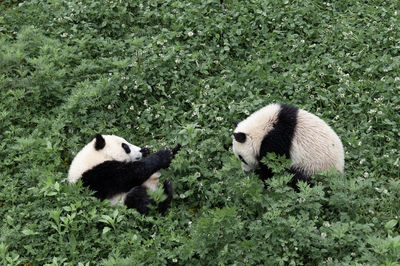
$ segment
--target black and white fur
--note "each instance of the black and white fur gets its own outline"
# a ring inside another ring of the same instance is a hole
[[[113,135],[104,135],[96,134],[96,137],[89,143],[76,155],[71,164],[68,175],[68,182],[75,183],[81,179],[84,186],[88,187],[95,192],[94,196],[102,200],[106,199],[110,200],[111,204],[115,204],[121,201],[129,208],[135,208],[141,213],[148,213],[148,204],[155,204],[149,197],[146,190],[149,189],[153,190],[157,189],[160,175],[159,169],[168,168],[175,154],[179,150],[179,146],[173,149],[163,149],[153,154],[149,155],[149,150],[146,148],[141,148],[129,143],[123,138]],[[164,185],[164,191],[167,196],[165,200],[159,203],[158,208],[163,213],[169,206],[173,196],[173,186],[169,180],[165,180]]]
[[[336,133],[320,118],[308,112],[297,107],[285,104],[270,104],[253,113],[249,117],[237,124],[233,134],[233,152],[242,162],[242,169],[245,171],[255,170],[262,180],[268,179],[273,175],[270,169],[259,161],[267,154],[271,152],[281,156],[284,155],[291,160],[291,167],[289,171],[294,174],[291,185],[295,185],[298,180],[306,181],[310,181],[311,175],[317,172],[335,168],[342,174],[344,170],[344,152],[342,144]]]

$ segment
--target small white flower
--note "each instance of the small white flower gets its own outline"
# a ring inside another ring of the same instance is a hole
[[[362,164],[367,160],[364,158],[360,160],[360,164]]]
[[[321,234],[321,238],[325,239],[327,235],[325,232],[322,232]]]
[[[189,37],[193,36],[195,34],[191,31],[189,31],[188,34]]]
[[[365,178],[368,178],[369,177],[369,173],[367,172],[365,172],[364,175]]]
[[[306,199],[304,198],[299,198],[296,200],[300,203],[302,203],[306,201]]]
[[[172,261],[175,263],[177,263],[178,259],[177,261],[177,258],[173,258]]]
[[[210,87],[207,83],[205,86],[205,89],[209,89]]]
[[[110,111],[112,109],[112,105],[108,105],[108,107],[107,107]]]
[[[325,222],[324,223],[325,228],[326,227],[330,227],[330,223],[327,221]]]
[[[130,110],[134,110],[134,106],[130,106],[129,110],[130,108]]]
[[[221,117],[216,117],[217,122],[218,121],[222,121],[224,119]]]
[[[186,197],[184,194],[180,194],[180,198],[183,199]]]

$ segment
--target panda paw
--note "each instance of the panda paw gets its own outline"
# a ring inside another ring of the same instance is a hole
[[[144,158],[148,156],[150,153],[150,149],[148,147],[145,147],[141,148],[140,152],[142,153],[142,157]]]
[[[163,184],[164,188],[164,192],[167,196],[167,198],[163,201],[158,204],[158,209],[161,213],[165,213],[165,212],[170,206],[173,196],[173,186],[171,182],[167,179],[166,179]]]
[[[181,145],[179,144],[178,144],[171,150],[174,156],[175,155],[176,155],[179,150],[181,149]]]
[[[166,179],[163,184],[164,188],[164,192],[167,196],[172,198],[173,194],[173,186],[170,180]]]
[[[181,146],[179,143],[178,145],[171,149],[169,148],[167,148],[160,150],[156,153],[159,157],[161,160],[161,168],[167,168],[169,167],[172,160],[175,156],[178,151],[180,150]]]
[[[169,149],[161,149],[163,150],[159,150],[156,154],[159,156],[160,160],[160,168],[167,168],[169,167],[171,162],[173,158],[173,154],[171,150]]]

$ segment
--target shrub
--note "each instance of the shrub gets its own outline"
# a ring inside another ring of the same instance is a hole
[[[399,215],[400,209],[399,152],[398,143],[400,119],[399,74],[399,3],[395,1],[221,1],[176,1],[172,0],[134,1],[101,0],[19,1],[7,0],[0,3],[0,215],[0,260],[2,265],[31,265],[234,264],[379,264],[394,265],[400,263]],[[243,173],[231,150],[232,121],[243,119],[259,108],[271,102],[282,102],[297,105],[321,117],[331,125],[342,139],[346,153],[346,174],[340,177],[328,172],[313,177],[313,187],[300,183],[300,192],[296,193],[286,185],[290,178],[279,159],[268,158],[276,173],[266,188],[254,174]],[[164,216],[154,212],[145,217],[122,206],[113,207],[92,197],[92,193],[80,184],[72,186],[64,182],[69,165],[76,152],[98,132],[119,135],[133,143],[150,146],[154,150],[180,142],[183,147],[169,169],[163,171],[163,177],[173,181],[176,196],[169,212]]]

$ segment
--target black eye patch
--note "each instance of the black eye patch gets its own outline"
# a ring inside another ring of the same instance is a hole
[[[239,155],[239,159],[245,164],[248,165],[246,161],[245,161],[241,155]]]
[[[131,151],[129,147],[126,143],[122,143],[122,147],[125,151],[128,155]]]

